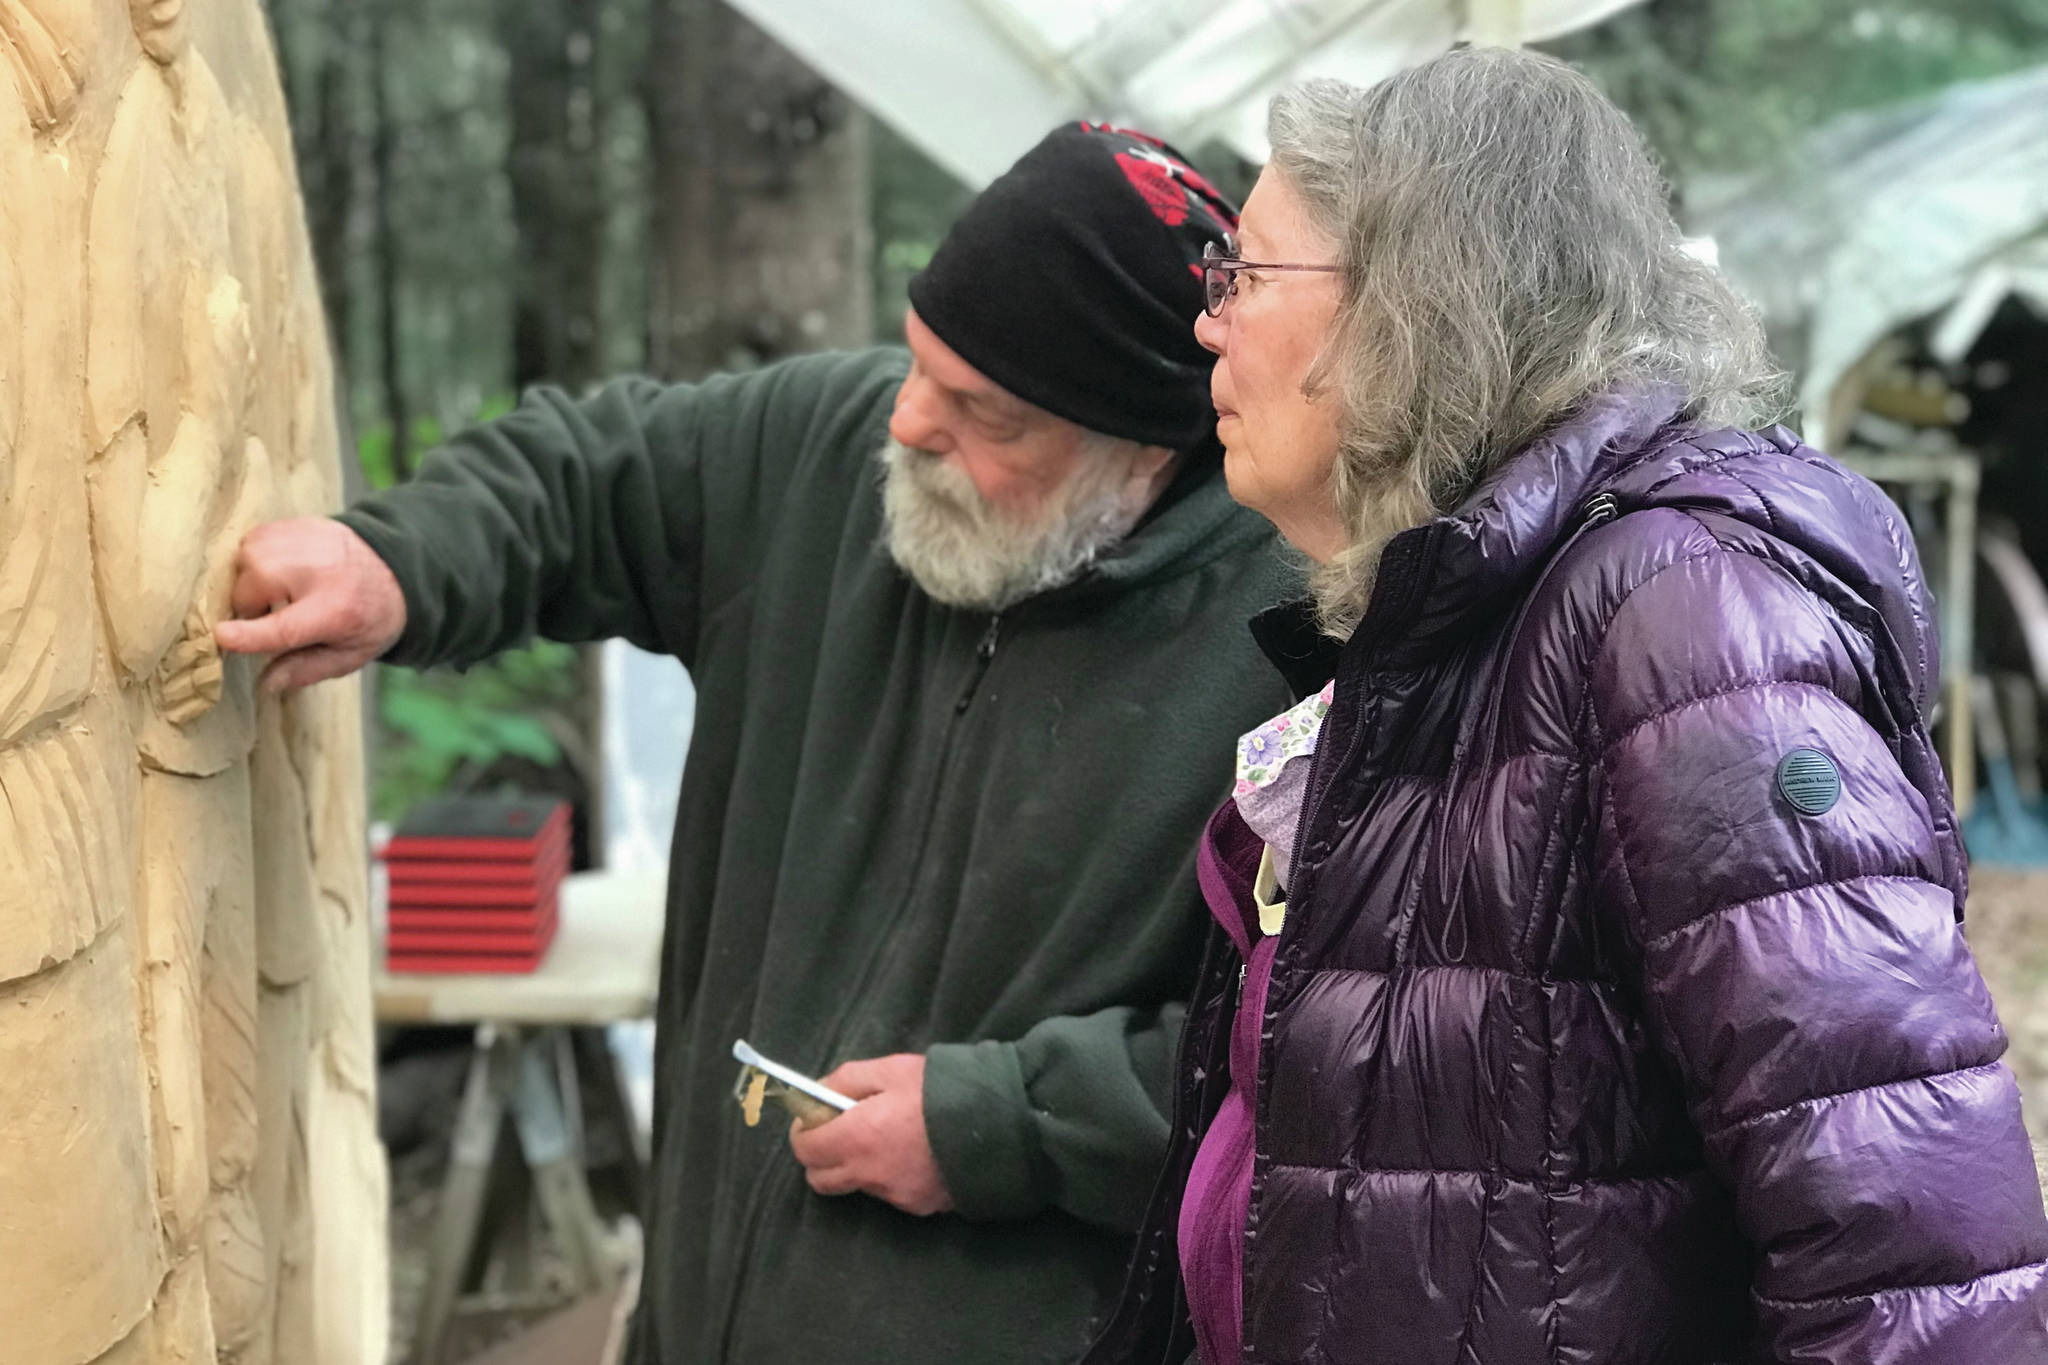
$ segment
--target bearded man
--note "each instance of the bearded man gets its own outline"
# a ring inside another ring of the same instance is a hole
[[[1192,853],[1202,821],[1227,788],[1233,740],[1288,700],[1263,684],[1245,620],[1283,594],[1285,571],[1261,522],[1231,504],[1221,477],[1205,354],[1193,342],[1203,248],[1234,221],[1234,210],[1169,147],[1114,128],[1059,128],[975,201],[915,283],[904,351],[809,356],[688,387],[627,379],[580,403],[548,390],[436,452],[413,481],[328,521],[277,523],[245,541],[224,648],[277,654],[268,679],[299,686],[382,657],[404,664],[469,663],[538,634],[570,642],[620,636],[683,661],[699,694],[674,840],[658,1024],[655,1143],[635,1365],[1065,1361],[1077,1358],[1117,1286],[1168,1135],[1171,1062],[1203,931]],[[854,1109],[785,1143],[744,1127],[730,1097],[738,1036],[858,1100]]]

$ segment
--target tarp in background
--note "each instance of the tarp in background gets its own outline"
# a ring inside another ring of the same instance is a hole
[[[1601,21],[1638,0],[731,0],[737,8],[968,185],[982,187],[1065,118],[1105,119],[1143,129],[1190,151],[1213,137],[1256,163],[1266,159],[1265,110],[1271,95],[1290,81],[1321,74],[1367,85],[1466,40],[1508,44],[1541,41]]]
[[[1931,338],[1939,359],[1960,360],[2001,301],[2016,293],[2048,319],[2048,66],[2012,76],[1957,85],[1926,99],[1845,116],[1808,135],[1785,164],[1739,179],[1707,180],[1686,186],[1688,230],[1713,238],[1722,270],[1764,310],[1780,361],[1796,373],[1810,438],[1839,444],[1841,433],[1820,430],[1831,393],[1872,346],[1907,323],[1935,317]]]

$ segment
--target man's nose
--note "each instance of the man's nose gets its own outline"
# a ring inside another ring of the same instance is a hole
[[[953,442],[942,408],[930,385],[914,374],[899,389],[889,425],[890,436],[901,444],[943,455],[950,452]]]

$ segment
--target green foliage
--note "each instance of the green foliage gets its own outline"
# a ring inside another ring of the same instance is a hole
[[[570,722],[580,685],[577,651],[571,646],[544,641],[501,655],[462,674],[445,670],[422,672],[394,667],[379,668],[376,682],[380,735],[372,803],[377,819],[396,819],[417,802],[445,791],[459,778],[509,755],[549,768],[563,761],[558,728]]]
[[[395,465],[390,424],[381,423],[361,431],[357,439],[357,458],[367,484],[372,490],[381,491],[395,485],[399,480]]]
[[[357,439],[357,456],[368,485],[372,490],[381,491],[403,481],[403,475],[395,468],[391,425],[381,422],[368,426]],[[412,449],[415,459],[444,441],[448,434],[440,420],[430,415],[416,419],[412,424]],[[509,393],[494,396],[486,400],[470,419],[471,423],[485,422],[510,412],[516,404],[516,399]]]

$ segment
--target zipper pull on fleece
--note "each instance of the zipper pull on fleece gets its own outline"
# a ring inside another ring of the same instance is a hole
[[[967,710],[997,651],[1001,617],[999,613],[990,617],[988,624],[975,650],[975,664],[965,687],[956,702],[955,714],[962,714]]]

